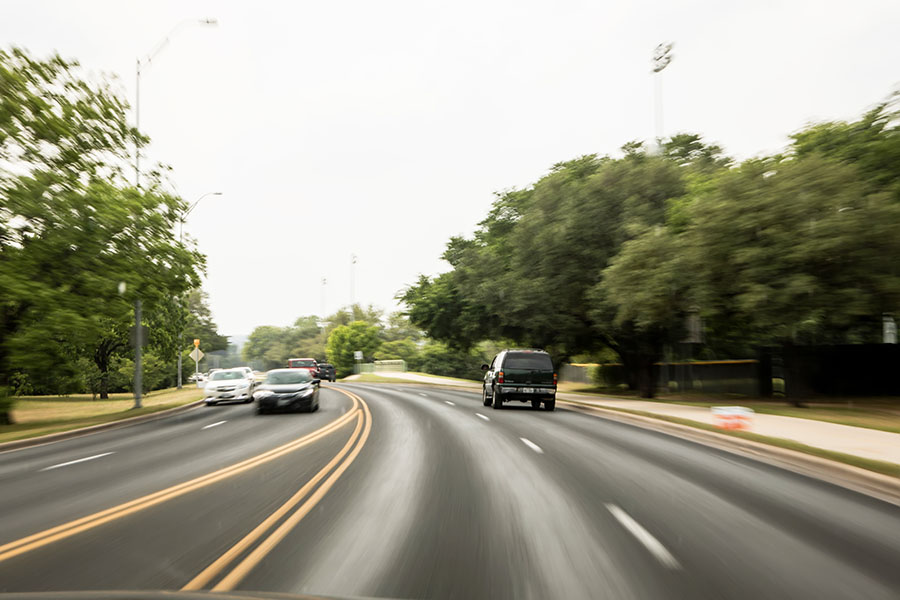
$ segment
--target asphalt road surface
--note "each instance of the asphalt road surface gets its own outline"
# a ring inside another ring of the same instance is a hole
[[[255,590],[345,596],[410,598],[900,598],[900,508],[767,465],[659,433],[563,409],[550,413],[519,405],[493,411],[474,393],[428,386],[339,384],[320,392],[321,409],[314,414],[256,415],[254,404],[201,408],[160,420],[0,454],[0,591],[163,589]]]

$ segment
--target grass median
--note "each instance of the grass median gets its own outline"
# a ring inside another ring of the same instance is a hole
[[[184,405],[203,398],[203,390],[191,386],[178,390],[174,388],[154,391],[143,396],[141,409],[133,409],[134,399],[130,393],[111,394],[109,400],[92,400],[89,394],[60,397],[54,396],[29,396],[17,398],[12,412],[14,425],[0,426],[0,443],[24,439],[82,428],[157,412]]]

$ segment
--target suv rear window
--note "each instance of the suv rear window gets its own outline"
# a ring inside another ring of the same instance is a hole
[[[552,362],[548,354],[541,353],[509,352],[504,361],[503,368],[508,369],[535,370],[553,370]]]

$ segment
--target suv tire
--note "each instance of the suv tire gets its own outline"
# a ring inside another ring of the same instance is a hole
[[[546,411],[554,411],[555,409],[555,403],[556,403],[555,399],[553,400],[549,400],[544,402],[544,407]]]
[[[538,399],[536,399],[531,401],[531,405],[534,410],[536,410],[540,409],[541,405],[541,401]]]
[[[494,390],[491,398],[492,402],[492,408],[496,410],[502,408],[502,398],[500,393],[495,389]]]
[[[482,398],[483,404],[486,407],[491,405],[491,399],[486,393],[486,388],[487,387],[483,386]]]

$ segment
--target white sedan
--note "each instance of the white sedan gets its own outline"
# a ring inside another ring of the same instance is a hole
[[[207,406],[215,405],[220,402],[251,402],[253,398],[252,394],[257,384],[252,375],[248,375],[243,368],[219,370],[211,374],[205,388],[205,402]]]

